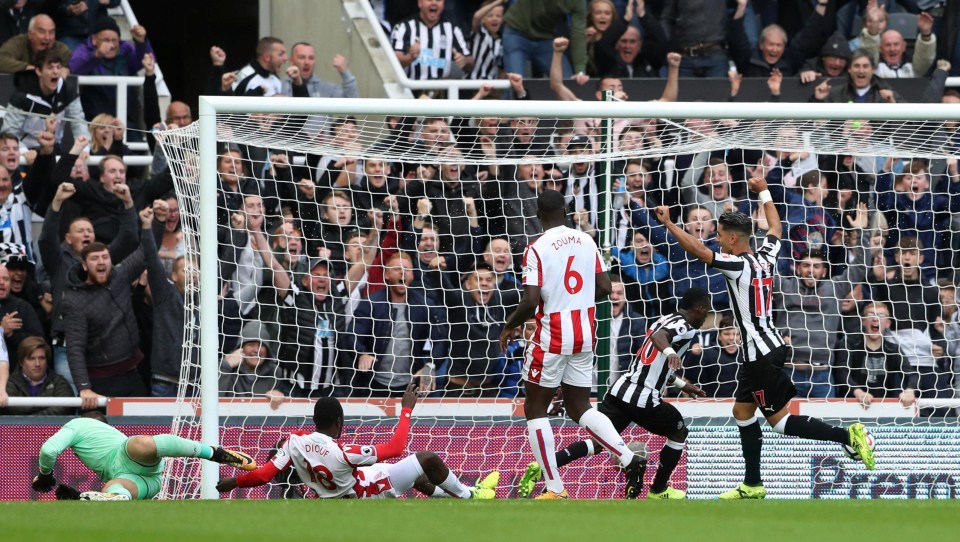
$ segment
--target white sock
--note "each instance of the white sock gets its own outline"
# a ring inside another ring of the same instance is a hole
[[[595,449],[593,440],[592,439],[588,439],[584,441],[586,445],[587,449],[587,455],[590,456],[594,455],[598,452]]]
[[[527,421],[528,429],[528,438],[535,458],[541,466],[546,488],[555,493],[560,493],[564,490],[563,483],[559,476],[556,460],[556,451],[553,430],[547,418],[538,418]]]
[[[782,435],[785,433],[785,429],[787,421],[791,415],[786,413],[773,428],[774,431]]]
[[[753,423],[757,423],[757,418],[754,417],[747,420],[743,420],[735,419],[737,426],[742,427],[747,427],[753,424]]]
[[[586,429],[591,436],[605,448],[610,452],[617,456],[622,466],[628,466],[633,458],[634,454],[627,448],[622,436],[618,433],[610,420],[603,414],[594,408],[590,408],[580,417],[579,424]]]
[[[439,487],[452,496],[463,499],[467,499],[471,497],[471,492],[469,488],[461,483],[455,474],[450,470],[447,477],[443,482],[439,484]]]
[[[684,449],[685,443],[677,442],[668,439],[665,444],[665,446],[676,450],[680,450],[682,451]]]
[[[451,496],[439,486],[435,486],[434,492],[430,496],[430,498],[448,498]]]

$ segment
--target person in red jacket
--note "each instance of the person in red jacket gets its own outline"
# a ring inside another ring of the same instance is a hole
[[[240,476],[221,479],[217,485],[218,492],[229,492],[236,488],[254,487],[266,484],[278,474],[293,467],[305,485],[314,491],[318,498],[355,498],[372,499],[395,498],[410,489],[416,489],[425,495],[438,497],[447,496],[466,499],[494,499],[500,472],[494,471],[487,476],[474,488],[463,484],[435,453],[426,451],[417,452],[396,463],[386,464],[381,462],[402,455],[408,439],[412,410],[416,403],[418,390],[416,383],[411,383],[406,389],[401,402],[401,413],[395,433],[388,443],[376,445],[345,445],[338,442],[342,434],[344,423],[342,406],[337,398],[331,397],[320,398],[315,404],[313,420],[317,431],[310,433],[300,431],[292,433],[280,445],[274,458],[256,470]]]

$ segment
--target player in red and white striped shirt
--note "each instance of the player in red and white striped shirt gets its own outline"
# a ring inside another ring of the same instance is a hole
[[[562,387],[565,408],[571,419],[583,426],[594,439],[618,457],[627,474],[626,498],[636,498],[642,486],[642,459],[631,452],[608,418],[590,405],[594,357],[596,300],[606,298],[611,290],[611,282],[594,240],[584,233],[566,226],[564,195],[554,190],[545,190],[538,198],[538,215],[545,233],[528,246],[524,254],[523,269],[524,294],[517,309],[508,318],[500,337],[501,347],[504,351],[516,328],[536,314],[537,328],[527,347],[523,376],[526,383],[525,412],[530,443],[545,480],[546,490],[539,498],[568,498],[556,468],[554,437],[547,415],[547,410],[558,387]],[[535,463],[528,468],[538,468]]]
[[[463,485],[434,452],[417,452],[396,463],[386,464],[381,462],[401,455],[406,447],[412,411],[417,399],[417,385],[412,383],[407,388],[401,402],[402,410],[396,431],[388,443],[374,446],[343,445],[338,442],[344,424],[342,407],[336,397],[321,398],[315,403],[313,420],[317,430],[313,433],[295,432],[284,440],[273,459],[254,471],[234,478],[221,479],[217,486],[218,491],[225,492],[238,488],[259,486],[267,483],[280,473],[294,466],[301,480],[320,498],[395,498],[412,488],[430,496],[450,496],[458,498],[493,499],[499,475],[495,470],[474,488]]]

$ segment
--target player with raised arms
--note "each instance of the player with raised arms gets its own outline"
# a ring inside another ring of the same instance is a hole
[[[97,475],[104,483],[103,490],[80,493],[80,500],[105,501],[151,500],[160,490],[165,457],[196,457],[232,466],[244,470],[254,470],[258,466],[250,456],[242,452],[209,446],[172,435],[138,436],[128,437],[107,423],[106,417],[98,411],[90,411],[66,424],[42,445],[39,458],[39,473],[32,482],[32,488],[38,492],[48,492],[57,484],[52,471],[59,455],[69,448],[83,464]]]
[[[546,489],[537,499],[565,499],[569,497],[557,470],[554,435],[546,413],[558,387],[562,387],[565,409],[571,419],[586,429],[593,439],[617,457],[626,474],[625,497],[636,498],[641,490],[644,460],[629,450],[610,419],[590,405],[594,359],[596,301],[607,297],[611,291],[611,281],[595,243],[589,235],[566,226],[565,202],[562,193],[546,189],[538,197],[538,215],[545,233],[527,247],[523,257],[523,296],[516,310],[508,317],[500,338],[501,349],[505,351],[515,329],[535,314],[537,327],[527,346],[523,371],[526,392],[524,407],[530,444],[538,464],[542,465]]]
[[[739,430],[745,465],[744,482],[737,487],[720,495],[720,499],[763,499],[766,495],[760,473],[762,438],[761,426],[755,416],[757,408],[777,433],[851,446],[860,456],[867,469],[873,470],[875,464],[872,447],[868,444],[866,428],[860,423],[854,423],[846,429],[829,425],[818,419],[789,413],[789,403],[798,393],[789,375],[783,370],[787,349],[779,330],[775,327],[772,306],[774,278],[781,247],[782,224],[764,178],[751,178],[748,183],[750,190],[757,194],[769,227],[765,241],[755,253],[751,248],[752,219],[744,213],[729,211],[719,216],[717,240],[722,252],[715,252],[671,221],[668,206],[656,207],[657,217],[685,251],[721,272],[726,280],[730,301],[743,343],[744,358],[738,372],[738,384],[733,411]]]
[[[237,477],[221,479],[217,485],[218,491],[225,492],[240,488],[260,486],[272,480],[276,475],[293,467],[303,482],[321,498],[351,498],[372,499],[395,498],[413,488],[429,496],[439,497],[448,496],[465,499],[495,499],[495,487],[499,481],[499,472],[495,471],[486,476],[475,488],[463,484],[435,453],[426,451],[417,452],[394,464],[380,463],[403,454],[408,438],[412,412],[416,403],[418,390],[416,383],[411,383],[406,389],[401,401],[400,419],[390,442],[377,445],[343,445],[338,442],[344,427],[343,409],[338,399],[331,397],[320,398],[315,402],[313,420],[316,432],[297,432],[290,435],[281,443],[274,458],[256,470]]]
[[[614,384],[606,394],[598,410],[609,418],[618,432],[623,432],[632,422],[654,434],[668,438],[659,456],[659,466],[647,497],[651,499],[684,499],[686,492],[668,486],[668,482],[680,459],[688,432],[686,424],[680,412],[672,404],[662,401],[662,391],[665,386],[672,386],[689,395],[702,397],[706,395],[700,388],[675,375],[674,371],[681,368],[683,356],[690,347],[711,309],[709,292],[699,288],[690,288],[682,298],[677,311],[660,317],[647,331],[647,336],[628,369]],[[574,461],[601,452],[599,444],[592,440],[575,442],[556,454],[556,465],[562,467]],[[542,471],[539,464],[535,462],[529,465],[518,486],[518,495],[525,498],[530,495]]]

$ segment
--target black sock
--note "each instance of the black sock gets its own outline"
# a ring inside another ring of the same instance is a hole
[[[585,457],[590,454],[589,453],[586,441],[578,441],[557,452],[556,455],[556,464],[558,468],[566,465],[578,459]]]
[[[682,449],[679,450],[665,445],[662,449],[659,456],[659,465],[652,484],[650,488],[651,492],[659,493],[666,490],[668,482],[680,459],[682,454]]]
[[[848,431],[843,428],[830,425],[818,419],[807,416],[791,415],[787,418],[784,428],[784,434],[813,440],[824,441],[830,441],[842,444],[849,444],[849,440]]]
[[[742,452],[745,464],[745,469],[744,484],[751,486],[757,486],[762,484],[762,480],[760,471],[762,442],[762,434],[761,427],[758,421],[754,420],[750,425],[744,426],[738,426],[741,440]]]

